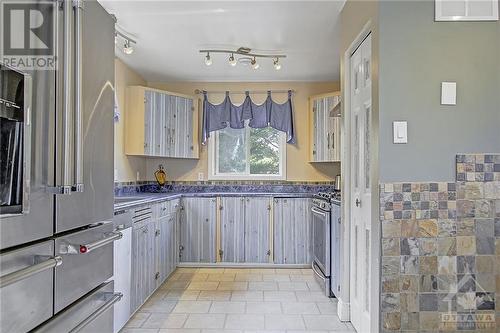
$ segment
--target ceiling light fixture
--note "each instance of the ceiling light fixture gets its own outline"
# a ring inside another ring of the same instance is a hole
[[[274,64],[274,68],[279,71],[281,68],[281,63],[279,62],[279,58],[276,58],[273,63]]]
[[[210,56],[210,54],[208,51],[207,54],[205,58],[205,64],[208,66],[212,65],[212,60]]]
[[[128,55],[132,54],[134,51],[134,49],[130,43],[130,40],[125,40],[124,46],[123,48],[123,52]]]
[[[260,67],[260,65],[258,62],[257,64],[256,57],[254,57],[251,62],[252,67],[255,71],[256,70]]]
[[[234,67],[235,65],[236,67],[237,62],[235,58],[233,53],[232,53],[229,58],[229,64]]]
[[[115,45],[123,51],[126,55],[130,55],[134,52],[134,48],[132,44],[137,44],[137,42],[133,39],[121,32],[117,30],[115,30]],[[119,45],[123,45],[122,49]],[[120,43],[120,41],[123,41],[123,44]]]
[[[252,68],[256,70],[260,67],[260,63],[257,62],[257,58],[269,58],[274,59],[273,62],[274,67],[276,70],[280,70],[282,66],[280,59],[287,57],[283,54],[277,54],[277,52],[267,52],[264,54],[253,53],[251,49],[246,47],[241,47],[236,50],[214,49],[210,49],[199,50],[200,53],[206,54],[205,61],[206,65],[210,66],[212,64],[212,60],[210,57],[210,53],[218,53],[229,54],[229,64],[234,67],[238,62],[243,63],[243,60],[248,59],[250,64]],[[236,59],[235,55],[242,56],[237,58]]]

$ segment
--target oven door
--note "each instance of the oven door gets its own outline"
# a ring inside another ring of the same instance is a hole
[[[324,277],[328,278],[330,275],[330,227],[330,212],[321,209],[318,207],[314,206],[311,208],[312,214],[313,242],[313,265],[316,265],[321,271]]]

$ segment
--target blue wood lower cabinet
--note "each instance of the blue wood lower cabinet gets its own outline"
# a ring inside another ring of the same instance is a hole
[[[311,207],[312,203],[311,199],[301,198],[274,198],[274,211],[273,216],[274,228],[274,263],[281,264],[310,264],[312,261],[312,224]]]
[[[216,202],[216,198],[197,198],[183,198],[181,214],[179,225],[180,231],[180,262],[201,262],[212,263],[216,262]]]
[[[271,208],[272,198],[258,197],[254,197],[250,198],[245,198],[245,262],[254,263],[269,263],[271,254],[270,233],[271,214],[270,216]]]
[[[219,208],[220,212],[220,243],[219,260],[223,262],[245,262],[245,198],[241,197],[222,197],[220,200],[220,204]]]

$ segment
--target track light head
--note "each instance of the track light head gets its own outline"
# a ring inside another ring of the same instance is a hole
[[[210,56],[210,54],[208,51],[207,54],[205,58],[205,64],[208,66],[212,65],[212,60]]]
[[[280,70],[281,68],[281,63],[279,62],[279,58],[276,58],[273,63],[274,64],[274,68],[277,70]]]
[[[134,50],[129,40],[125,40],[124,46],[123,48],[123,52],[128,55],[132,54],[134,51]]]
[[[234,56],[234,54],[231,54],[229,58],[229,64],[234,67],[235,65],[236,67],[237,62]]]
[[[258,62],[257,64],[256,57],[254,57],[251,62],[252,67],[255,71],[256,70],[260,67],[260,65]]]

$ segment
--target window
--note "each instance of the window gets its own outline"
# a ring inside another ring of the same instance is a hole
[[[209,179],[234,179],[238,180],[251,179],[286,179],[285,169],[286,139],[286,134],[270,127],[258,129],[247,126],[242,129],[233,129],[228,127],[222,130],[215,132],[209,140]]]

